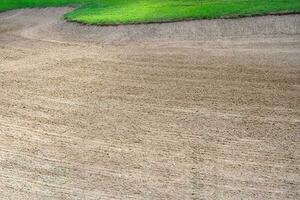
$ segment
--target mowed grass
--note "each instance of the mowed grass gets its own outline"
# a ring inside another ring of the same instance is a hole
[[[87,0],[86,1],[84,0],[0,0],[0,11],[4,11],[13,9],[24,8],[32,8],[39,7],[37,8],[46,7],[54,7],[70,5],[79,5],[77,6],[91,2]]]
[[[294,13],[300,13],[300,0],[1,0],[0,7],[0,11],[17,8],[36,7],[62,6],[69,5],[76,5],[79,7],[70,13],[65,14],[65,18],[70,21],[75,21],[90,24],[108,25],[141,23],[162,22],[199,19],[230,18],[260,15],[271,14]]]

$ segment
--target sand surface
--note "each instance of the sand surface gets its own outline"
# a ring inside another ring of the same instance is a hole
[[[1,199],[13,200],[78,199],[94,200],[101,199],[300,199],[300,172],[300,15],[270,16],[229,20],[210,20],[147,25],[107,27],[87,26],[65,22],[61,16],[71,8],[49,8],[45,9],[26,9],[0,13],[0,189]]]

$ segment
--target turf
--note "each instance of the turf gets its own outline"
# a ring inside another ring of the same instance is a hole
[[[69,5],[76,5],[79,7],[71,12],[66,14],[65,18],[70,21],[75,21],[90,24],[108,25],[121,24],[146,23],[158,22],[200,19],[229,18],[248,16],[283,13],[300,13],[300,0],[162,0],[79,0],[1,0],[0,7],[0,11],[17,8],[36,7],[62,6]]]

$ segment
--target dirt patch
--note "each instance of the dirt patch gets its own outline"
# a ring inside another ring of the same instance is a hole
[[[299,15],[271,16],[230,20],[210,20],[161,24],[109,27],[84,26],[63,21],[61,17],[69,8],[29,9],[0,13],[0,188],[3,199],[295,199],[299,199],[299,158],[300,102],[300,56]]]

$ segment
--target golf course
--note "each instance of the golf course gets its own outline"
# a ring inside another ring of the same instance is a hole
[[[163,1],[151,0],[1,0],[0,5],[0,200],[104,200],[108,199],[215,200],[247,199],[252,200],[299,200],[300,170],[300,134],[300,1],[292,0],[167,0]]]
[[[300,11],[300,0],[163,0],[165,1],[157,0],[13,0],[2,0],[0,6],[0,11],[19,8],[50,7],[72,5],[77,8],[65,14],[65,19],[78,22],[89,24],[107,25],[124,24],[145,23],[178,21],[184,20],[203,19],[226,18],[232,18],[270,14],[299,13]]]

